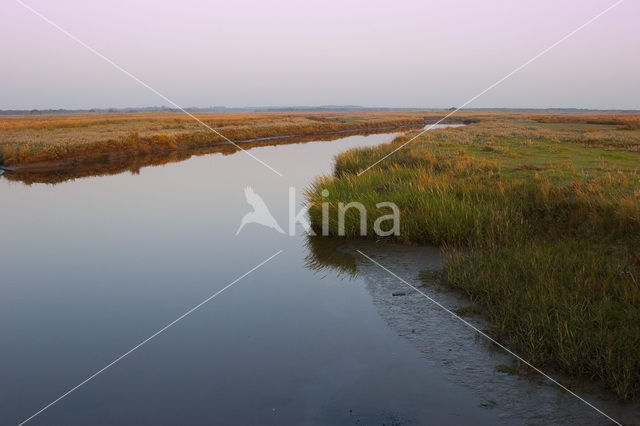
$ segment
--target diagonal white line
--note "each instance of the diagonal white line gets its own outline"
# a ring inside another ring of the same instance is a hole
[[[265,264],[283,252],[283,250],[280,250],[231,282],[220,290],[210,296],[147,338],[93,374],[60,396],[20,423],[18,426],[23,425],[31,420],[64,398],[85,384],[90,381],[121,360],[178,322],[195,311],[202,306]]]
[[[617,425],[621,426],[623,425],[595,406],[547,374],[527,361],[523,358],[476,327],[422,291],[394,273],[361,251],[356,249],[357,252],[370,261],[381,268],[385,271],[405,284],[425,297],[431,302],[457,319],[499,347],[543,376],[550,381],[575,397]]]
[[[378,164],[429,130],[433,129],[437,125],[463,108],[477,99],[509,78],[542,56],[602,16],[623,2],[625,0],[619,0],[602,11],[578,27],[573,30],[557,41],[543,50],[533,57],[476,95],[455,109],[433,124],[427,127],[415,136],[369,166],[357,174],[359,176]]]
[[[212,127],[201,120],[149,85],[125,69],[66,30],[30,6],[26,4],[21,0],[15,0],[19,4],[82,46],[114,67],[160,97],[203,126],[219,136],[260,163],[279,176],[283,176],[281,173],[228,138]]]

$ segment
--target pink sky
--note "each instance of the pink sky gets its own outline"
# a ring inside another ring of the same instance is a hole
[[[113,0],[108,2],[71,0],[22,0],[182,106],[236,106],[340,104],[401,107],[445,107],[458,106],[610,5],[615,0],[551,1],[361,1],[166,1]],[[469,107],[564,107],[640,109],[640,24],[640,0],[626,1],[475,102]],[[0,53],[3,59],[0,69],[0,109],[121,107],[132,106],[168,105],[163,100],[100,59],[12,0],[1,0],[0,5]]]

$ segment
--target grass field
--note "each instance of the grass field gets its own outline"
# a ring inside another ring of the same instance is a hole
[[[32,165],[36,163],[91,163],[107,154],[120,154],[132,157],[179,148],[196,148],[224,142],[224,139],[186,115],[166,112],[159,113],[95,114],[68,115],[62,114],[41,116],[37,115],[0,116],[0,164],[9,167]],[[293,135],[304,136],[323,134],[340,131],[360,131],[411,125],[423,125],[426,113],[391,113],[266,113],[244,114],[198,114],[198,118],[234,142],[258,138]]]
[[[553,116],[545,115],[494,116],[463,127],[429,131],[361,176],[356,175],[412,137],[412,133],[401,136],[388,145],[348,151],[337,157],[334,176],[320,177],[308,193],[311,222],[320,230],[322,202],[330,202],[330,234],[337,235],[337,202],[361,201],[367,208],[369,232],[380,213],[374,205],[385,200],[395,202],[401,210],[401,243],[440,244],[446,252],[445,283],[466,293],[489,314],[492,335],[505,342],[537,366],[552,367],[576,377],[602,382],[621,399],[632,399],[640,393],[640,151],[640,116],[592,115]],[[346,237],[359,237],[359,216],[347,214]],[[320,192],[329,189],[327,198]],[[368,238],[378,238],[371,231]]]

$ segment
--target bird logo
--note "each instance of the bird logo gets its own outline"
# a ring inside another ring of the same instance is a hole
[[[254,210],[244,215],[241,221],[241,223],[236,233],[237,236],[245,225],[251,223],[256,223],[274,229],[283,234],[285,233],[275,220],[264,201],[251,187],[247,186],[244,190],[245,197],[247,202]]]

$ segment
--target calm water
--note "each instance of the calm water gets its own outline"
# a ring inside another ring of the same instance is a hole
[[[140,173],[88,178],[53,185],[26,185],[0,178],[0,217],[2,221],[0,323],[0,424],[17,424],[277,251],[283,253],[31,421],[32,425],[132,424],[495,424],[505,421],[475,392],[453,381],[382,318],[362,278],[345,276],[331,270],[315,271],[306,266],[309,249],[301,227],[294,238],[257,225],[248,225],[235,237],[241,217],[250,210],[242,191],[248,184],[264,198],[283,228],[287,228],[289,186],[296,186],[299,203],[304,189],[318,175],[331,172],[333,155],[350,147],[374,145],[392,140],[393,135],[350,136],[341,140],[260,148],[250,151],[285,175],[280,178],[243,153],[202,156],[164,166],[143,168]]]

